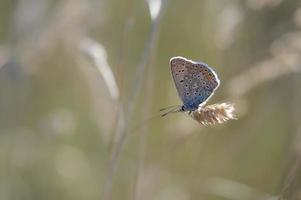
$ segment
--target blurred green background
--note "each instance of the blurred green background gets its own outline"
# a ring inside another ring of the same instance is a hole
[[[288,199],[301,199],[301,177],[298,168],[301,155],[300,119],[301,111],[301,4],[299,0],[171,0],[167,1],[155,0],[144,1],[134,0],[22,0],[1,0],[0,5],[0,200],[63,199],[95,199],[178,200],[201,199],[216,200],[277,199],[280,193]],[[181,104],[170,74],[169,59],[178,55],[207,63],[215,69],[221,80],[221,85],[208,104],[227,101],[235,103],[238,120],[233,120],[221,125],[202,126],[184,113],[174,114],[162,119],[158,114],[160,108],[170,105]],[[286,178],[291,171],[291,180]]]

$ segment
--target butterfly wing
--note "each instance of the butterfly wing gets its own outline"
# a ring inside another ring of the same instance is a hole
[[[199,62],[195,62],[182,57],[173,57],[170,61],[170,65],[173,78],[176,88],[181,99],[183,101],[184,109],[189,110],[193,110],[197,108],[201,103],[201,105],[205,104],[208,99],[212,96],[214,92],[218,87],[220,83],[216,73],[207,64]]]

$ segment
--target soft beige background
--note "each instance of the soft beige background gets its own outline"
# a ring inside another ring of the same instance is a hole
[[[21,1],[1,0],[0,5],[0,200],[65,199],[80,200],[84,199],[180,200],[200,199],[219,200],[277,199],[277,195],[281,193],[289,199],[301,199],[301,180],[299,168],[301,138],[298,134],[301,130],[301,75],[301,4],[296,0],[171,0],[167,1],[153,0],[146,1],[132,0],[25,0]],[[157,114],[160,108],[181,103],[172,81],[168,64],[170,57],[179,55],[206,62],[215,69],[221,80],[221,85],[209,103],[228,101],[236,104],[238,120],[211,127],[203,127],[184,113],[161,118]],[[291,179],[287,180],[289,171]]]

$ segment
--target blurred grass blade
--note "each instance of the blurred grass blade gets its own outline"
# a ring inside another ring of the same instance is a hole
[[[156,20],[160,12],[162,4],[162,0],[146,0],[146,1],[148,5],[148,7],[150,11],[151,18],[152,20]]]
[[[118,100],[119,96],[120,93],[113,73],[107,61],[107,54],[105,48],[100,44],[95,41],[88,38],[85,38],[81,43],[81,48],[93,61],[98,70],[103,77],[111,95],[112,99],[117,100]]]

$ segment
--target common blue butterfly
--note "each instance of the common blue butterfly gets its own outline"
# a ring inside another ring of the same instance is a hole
[[[171,72],[178,94],[182,101],[184,105],[174,107],[173,108],[161,116],[164,116],[169,113],[178,112],[193,111],[204,105],[214,93],[220,84],[220,81],[215,71],[205,63],[201,62],[197,62],[187,59],[183,57],[178,56],[170,58],[170,64]],[[161,109],[161,111],[168,109]]]

